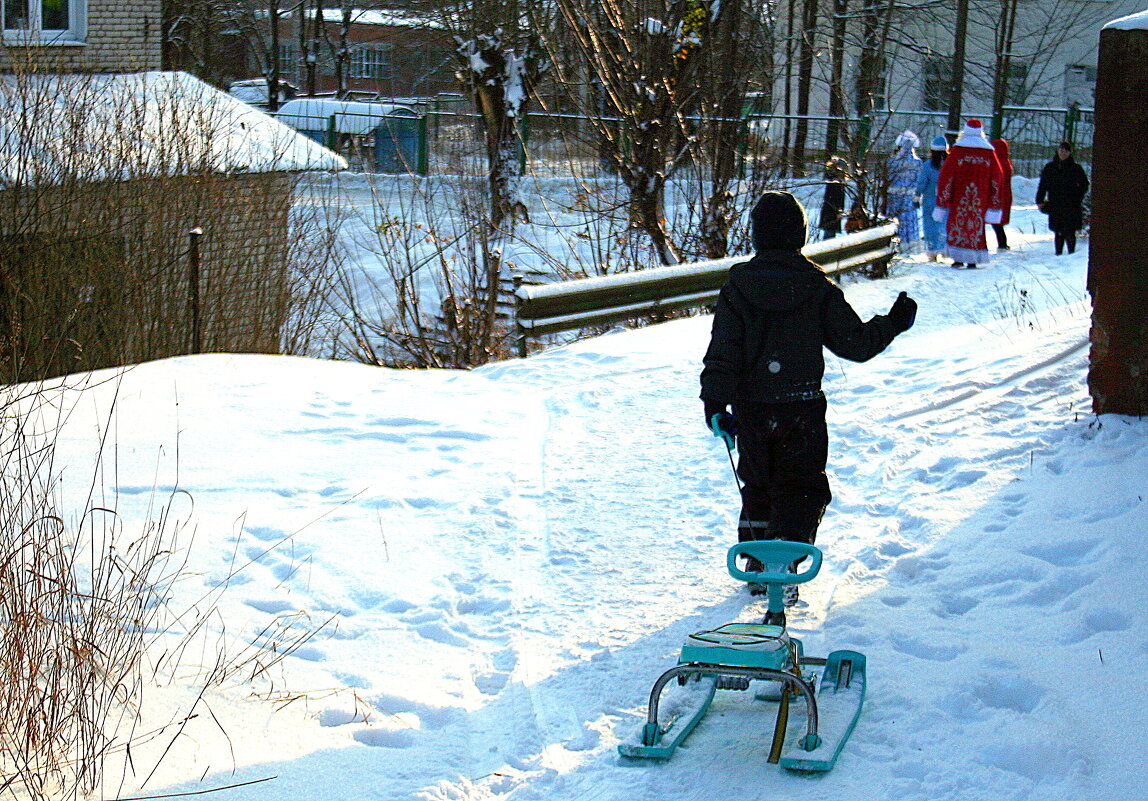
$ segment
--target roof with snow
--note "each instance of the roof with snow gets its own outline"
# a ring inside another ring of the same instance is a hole
[[[321,98],[298,98],[286,102],[276,114],[276,119],[298,130],[326,131],[332,123],[336,132],[362,135],[371,133],[385,120],[391,117],[418,118],[418,113],[410,106],[401,104],[368,102]]]
[[[382,9],[361,9],[354,9],[349,13],[352,24],[425,29],[444,29],[443,21],[424,16],[415,15],[394,10]],[[323,9],[323,17],[326,22],[341,23],[343,19],[343,11],[338,8]]]
[[[1146,10],[1117,19],[1105,25],[1105,29],[1136,30],[1143,30],[1148,29],[1148,8]]]
[[[209,173],[255,173],[345,169],[347,164],[341,157],[266,114],[183,72],[147,72],[123,75],[12,75],[0,77],[0,185],[32,185],[70,180],[99,181]]]

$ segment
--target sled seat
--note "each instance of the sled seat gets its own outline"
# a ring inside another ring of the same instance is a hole
[[[705,630],[689,635],[683,645],[678,664],[704,664],[785,670],[792,664],[794,644],[783,626],[755,623],[729,623],[712,630]]]

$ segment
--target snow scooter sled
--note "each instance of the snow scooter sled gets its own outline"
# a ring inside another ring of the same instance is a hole
[[[661,674],[650,693],[647,721],[634,738],[617,746],[624,757],[667,759],[705,716],[718,689],[747,691],[753,681],[762,682],[755,694],[755,700],[777,702],[777,715],[768,761],[796,771],[825,772],[833,767],[860,714],[866,687],[866,659],[860,652],[838,649],[824,658],[804,657],[801,641],[789,636],[784,625],[783,589],[785,585],[806,583],[818,574],[823,560],[819,548],[803,543],[775,540],[742,542],[732,547],[727,554],[727,569],[736,580],[759,583],[768,587],[768,618],[782,624],[736,622],[690,634],[682,647],[678,665]],[[790,701],[794,696],[805,704],[805,725],[790,725]],[[756,558],[765,566],[764,572],[746,572],[737,567],[736,558],[743,555]],[[808,556],[809,564],[797,573],[787,572],[790,563]],[[676,678],[678,684],[663,699],[663,692]]]

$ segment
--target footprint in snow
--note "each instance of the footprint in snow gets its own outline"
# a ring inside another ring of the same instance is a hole
[[[273,564],[280,561],[274,550],[262,545],[252,545],[244,549],[244,554],[249,561],[254,563]]]
[[[249,606],[259,611],[269,614],[280,614],[294,609],[294,605],[286,601],[279,599],[251,599],[245,602]]]
[[[353,735],[355,740],[366,746],[395,749],[404,749],[411,748],[415,743],[415,731],[407,729],[393,729],[389,730],[368,728],[357,732]]]
[[[510,678],[510,674],[499,671],[485,671],[475,675],[473,680],[476,687],[481,693],[488,695],[496,695],[504,689]]]
[[[941,459],[932,465],[929,469],[929,473],[934,475],[948,473],[964,462],[960,457],[954,457],[950,456]]]
[[[957,473],[952,476],[946,484],[946,489],[953,490],[971,486],[978,481],[986,476],[987,472],[983,470],[965,470]]]
[[[1012,605],[1017,606],[1038,606],[1042,607],[1051,606],[1066,600],[1079,591],[1092,584],[1098,577],[1094,574],[1084,574],[1075,572],[1064,572],[1047,581],[1043,582],[1015,600]]]
[[[465,648],[471,645],[469,640],[461,636],[451,629],[440,622],[432,622],[419,625],[414,628],[415,632],[426,639],[448,645]]]
[[[970,611],[979,605],[980,601],[972,597],[959,595],[955,595],[944,598],[934,612],[939,617],[945,618],[962,616]]]
[[[895,635],[889,638],[893,648],[902,654],[928,661],[945,662],[951,661],[967,651],[967,646],[960,644],[947,644],[939,642],[928,642],[912,636]]]
[[[277,542],[288,538],[290,536],[281,529],[273,527],[261,526],[247,526],[244,531],[262,542]]]
[[[1093,560],[1092,555],[1101,541],[1099,538],[1089,538],[1066,543],[1061,541],[1040,544],[1021,549],[1021,553],[1041,560],[1057,567],[1074,567]]]
[[[1112,609],[1095,609],[1086,613],[1075,631],[1068,632],[1060,641],[1066,645],[1076,644],[1084,641],[1099,633],[1124,631],[1129,629],[1131,625],[1130,617],[1123,611]]]
[[[321,662],[326,660],[326,654],[319,648],[311,646],[303,646],[292,651],[292,655],[301,659],[312,662]]]
[[[1096,772],[1092,762],[1080,748],[1062,740],[1037,742],[1025,737],[1024,742],[1008,742],[1000,740],[982,743],[976,754],[977,761],[985,765],[1020,776],[1038,786],[1064,783],[1068,777],[1088,778]]]
[[[1009,710],[1022,714],[1029,714],[1035,710],[1046,693],[1045,688],[1020,675],[1001,675],[993,674],[981,677],[972,687],[972,695],[981,705],[994,709]]]
[[[943,559],[911,556],[906,556],[896,560],[892,568],[892,573],[911,583],[936,581],[935,573],[948,567],[948,561]]]

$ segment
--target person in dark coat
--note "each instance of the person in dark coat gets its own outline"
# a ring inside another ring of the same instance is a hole
[[[738,540],[784,539],[812,544],[831,493],[825,471],[828,452],[826,401],[821,385],[824,368],[823,346],[842,358],[863,362],[883,351],[896,336],[913,326],[917,304],[902,291],[888,313],[863,322],[847,301],[841,288],[799,251],[806,241],[806,214],[797,200],[787,192],[766,192],[751,212],[752,237],[756,253],[750,260],[733,266],[719,296],[700,380],[706,422],[716,436],[735,437],[740,455],[736,471],[743,483]],[[749,563],[747,571],[760,570],[760,564]]]
[[[1010,146],[1006,139],[998,138],[991,141],[1002,171],[1001,194],[1001,222],[991,224],[995,234],[998,251],[1009,251],[1006,232],[1004,226],[1010,222],[1012,200],[1013,202],[1012,185],[1014,170],[1010,157]]]
[[[846,193],[845,183],[847,179],[848,172],[847,161],[834,155],[825,165],[825,184],[818,224],[818,228],[822,230],[824,239],[832,238],[841,233],[842,221],[845,217]]]
[[[1061,255],[1065,245],[1071,255],[1076,249],[1076,232],[1083,227],[1082,203],[1089,187],[1089,181],[1082,167],[1073,160],[1071,143],[1063,142],[1057,147],[1057,156],[1042,169],[1036,195],[1036,202],[1039,209],[1048,216],[1049,229],[1054,232],[1055,255]]]

